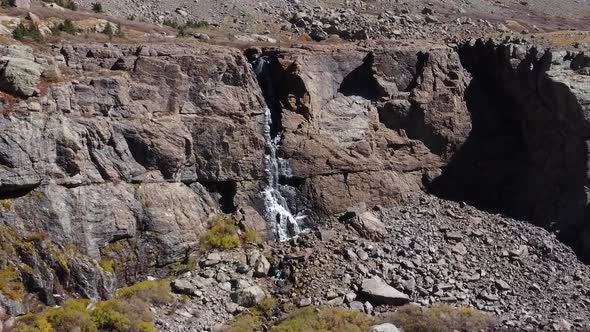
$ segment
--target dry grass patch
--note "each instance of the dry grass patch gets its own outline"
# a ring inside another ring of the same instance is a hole
[[[406,332],[441,332],[462,331],[476,331],[493,327],[495,324],[495,320],[492,316],[470,307],[461,307],[457,308],[444,304],[438,304],[431,307],[422,307],[414,305],[409,305],[401,307],[395,312],[383,318],[383,322],[389,322],[401,328]]]
[[[150,307],[152,305],[169,303],[173,300],[168,283],[164,281],[145,281],[129,287],[120,289],[112,300],[102,301],[94,305],[85,299],[68,300],[62,307],[54,308],[49,308],[39,314],[31,314],[21,317],[17,322],[15,331],[20,332],[78,331],[84,332],[107,331],[132,332],[153,332],[157,331],[152,323],[153,317]]]

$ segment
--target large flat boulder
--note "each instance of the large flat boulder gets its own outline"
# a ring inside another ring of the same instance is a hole
[[[362,283],[360,293],[365,297],[373,304],[392,305],[403,305],[409,303],[409,296],[397,290],[389,285],[379,277],[374,277],[370,279],[364,279]]]

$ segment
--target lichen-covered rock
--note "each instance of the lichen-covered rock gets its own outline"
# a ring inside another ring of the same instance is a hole
[[[36,92],[36,86],[41,76],[42,70],[42,66],[30,60],[21,58],[9,58],[3,57],[0,61],[0,90],[21,97],[32,97]]]
[[[266,295],[263,289],[256,285],[254,285],[241,290],[239,290],[231,294],[232,301],[241,306],[248,307],[246,308],[252,307],[259,303],[264,299]]]

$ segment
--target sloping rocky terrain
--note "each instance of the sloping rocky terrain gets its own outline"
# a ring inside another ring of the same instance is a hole
[[[412,303],[426,307],[440,303],[476,308],[497,320],[492,330],[560,331],[590,329],[590,254],[588,134],[590,126],[590,62],[587,32],[531,33],[558,28],[579,28],[588,23],[588,4],[583,1],[404,2],[393,5],[381,1],[313,2],[101,2],[108,13],[153,21],[209,21],[190,31],[77,12],[20,2],[0,20],[0,235],[0,331],[18,326],[18,317],[79,298],[91,299],[90,311],[118,293],[117,289],[150,279],[163,279],[176,295],[173,303],[152,305],[155,327],[164,331],[223,331],[228,322],[271,298],[279,304],[268,318],[279,323],[291,307],[345,307],[382,319],[401,305]],[[15,30],[38,27],[40,38],[16,41]],[[234,232],[233,237],[210,240],[215,228]],[[69,21],[74,32],[63,27]]]
[[[266,249],[274,260],[273,264],[256,264],[257,249],[253,248],[219,255],[200,269],[183,276],[175,282],[180,292],[193,296],[200,301],[178,309],[172,317],[164,316],[160,323],[163,330],[181,330],[198,324],[199,328],[208,324],[215,325],[236,311],[243,310],[230,301],[231,291],[248,289],[253,283],[252,276],[273,275],[274,279],[257,282],[266,286],[266,291],[275,297],[302,306],[314,305],[333,306],[345,305],[355,309],[379,315],[395,309],[372,294],[364,292],[363,284],[369,278],[376,276],[407,295],[405,300],[427,305],[442,303],[473,306],[498,317],[500,330],[549,331],[589,328],[590,284],[588,266],[580,262],[571,249],[556,239],[555,235],[525,222],[483,212],[465,204],[441,200],[431,196],[419,194],[411,197],[404,206],[372,212],[385,223],[380,240],[361,236],[350,223],[333,219],[321,225],[317,231],[308,233],[291,242],[277,243]],[[371,215],[359,206],[352,209],[364,219]],[[401,295],[398,301],[405,301]]]
[[[583,29],[589,25],[590,10],[586,1],[570,0],[488,1],[484,0],[470,1],[447,0],[426,2],[413,0],[391,2],[383,0],[371,1],[348,0],[344,1],[318,0],[284,1],[279,0],[263,1],[236,0],[232,1],[139,1],[135,0],[115,1],[100,1],[109,14],[163,23],[165,20],[206,22],[230,31],[275,35],[279,30],[292,33],[308,32],[313,39],[319,40],[326,39],[330,35],[337,35],[345,39],[363,39],[380,37],[401,38],[451,39],[466,35],[508,31],[512,29],[534,31],[577,28]],[[81,5],[89,9],[94,0],[82,0]]]

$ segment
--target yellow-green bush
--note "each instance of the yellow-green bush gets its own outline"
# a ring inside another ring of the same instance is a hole
[[[232,216],[224,215],[219,215],[212,221],[210,230],[205,234],[204,241],[206,247],[211,248],[223,249],[225,250],[235,248],[240,246],[240,239],[238,235],[238,229]]]
[[[148,303],[137,298],[133,298],[126,301],[115,299],[98,303],[92,312],[92,316],[96,324],[101,330],[118,331],[151,331],[155,329],[151,322],[153,318]]]
[[[5,211],[10,211],[12,207],[12,201],[8,199],[1,199],[0,201],[0,205],[2,205]]]
[[[489,315],[470,307],[461,307],[457,308],[444,304],[438,304],[428,308],[411,305],[403,306],[394,313],[385,318],[383,322],[390,322],[401,328],[407,332],[448,332],[456,330],[461,331],[475,331],[492,327],[495,323],[495,319]]]
[[[52,328],[57,331],[71,331],[78,330],[82,332],[96,332],[98,329],[91,316],[88,309],[89,301],[85,299],[78,299],[76,300],[69,300],[61,307],[48,309],[43,315]]]
[[[119,289],[116,294],[117,298],[126,299],[132,299],[136,298],[152,304],[165,304],[173,300],[169,283],[162,280],[154,280],[152,281],[144,281],[128,287]]]
[[[15,331],[20,332],[38,332],[71,331],[91,332],[102,331],[137,332],[155,332],[156,330],[152,323],[153,315],[150,309],[150,304],[163,304],[173,300],[169,287],[165,281],[147,281],[119,290],[112,300],[102,301],[93,306],[85,299],[69,300],[60,308],[49,308],[38,314],[26,315],[18,320]]]
[[[259,244],[262,243],[262,237],[259,231],[258,231],[254,229],[250,229],[244,233],[243,238],[244,242],[249,243]]]
[[[24,294],[24,287],[20,279],[20,275],[19,271],[11,267],[7,267],[3,269],[0,269],[0,293],[1,293],[8,298],[14,300],[19,300],[23,298]]]

